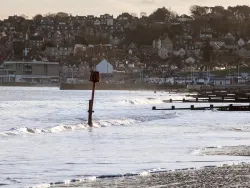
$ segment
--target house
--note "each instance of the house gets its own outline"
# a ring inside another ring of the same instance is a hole
[[[49,29],[54,29],[54,21],[49,18],[45,17],[41,20],[41,23],[40,24],[43,29],[46,29],[51,30]]]
[[[29,39],[29,47],[34,48],[41,48],[42,47],[44,42],[44,38],[40,35],[33,35],[35,36],[31,36]]]
[[[216,86],[224,86],[233,84],[233,79],[229,77],[217,77],[213,76],[210,81],[210,83],[211,83]]]
[[[200,52],[200,48],[197,47],[194,43],[195,42],[190,42],[186,43],[186,51],[188,56],[198,56]]]
[[[12,36],[12,42],[23,43],[25,42],[25,34],[24,33],[14,32]]]
[[[184,57],[186,54],[186,52],[182,47],[179,51],[179,56]]]
[[[113,66],[105,59],[103,59],[100,63],[96,65],[96,71],[98,71],[102,74],[109,74],[113,73]]]
[[[4,68],[8,73],[7,77],[11,77],[13,82],[34,83],[50,83],[59,82],[59,63],[57,62],[50,62],[32,61],[28,62],[18,61],[7,61],[3,63]]]
[[[238,53],[239,57],[244,58],[242,59],[248,58],[246,59],[250,58],[250,48],[249,47],[243,48],[245,47],[241,48],[238,50]]]
[[[158,55],[161,59],[165,59],[168,58],[168,54],[169,54],[168,50],[164,47],[163,46],[160,50],[159,48]]]
[[[155,50],[151,45],[141,45],[139,49],[139,50],[141,53],[150,55],[156,52],[156,48]]]
[[[159,39],[155,39],[153,42],[153,47],[154,49],[158,49],[158,51],[161,47],[161,40]]]
[[[176,18],[178,22],[188,22],[193,21],[193,18],[185,14],[184,14],[180,16],[179,16]]]
[[[244,40],[241,38],[240,38],[237,43],[239,47],[243,47],[245,44]]]
[[[100,26],[101,25],[101,21],[98,19],[97,18],[94,22],[95,27],[96,26]]]
[[[235,37],[230,33],[229,33],[223,38],[227,40],[235,41]]]
[[[131,53],[132,54],[137,54],[139,50],[136,44],[134,43],[129,43],[131,44],[127,47],[127,51]]]
[[[108,25],[109,26],[114,25],[114,20],[113,16],[112,16],[108,14],[105,14],[100,16],[100,21],[102,25]]]
[[[228,50],[232,50],[233,51],[237,49],[237,45],[236,44],[233,40],[229,39],[225,39],[225,43],[224,47]]]
[[[62,46],[54,47],[47,47],[44,52],[44,55],[50,57],[60,60],[65,60],[71,53],[72,55],[74,51],[74,47],[72,46],[66,46],[60,45]]]
[[[173,43],[171,39],[170,40],[167,34],[165,37],[164,35],[161,39],[161,48],[163,48],[167,49],[168,53],[171,54],[173,53]]]
[[[220,39],[212,39],[214,40],[210,40],[210,44],[214,49],[218,49],[222,47],[223,46],[225,46],[225,41],[224,41]]]
[[[53,44],[53,45],[57,46],[63,43],[63,36],[61,32],[59,31],[55,32],[52,36],[52,40],[51,40]]]
[[[200,38],[203,39],[212,39],[213,37],[213,33],[208,31],[203,31],[205,32],[200,32]]]
[[[6,37],[7,36],[5,32],[6,31],[2,31],[1,33],[0,31],[0,39]]]

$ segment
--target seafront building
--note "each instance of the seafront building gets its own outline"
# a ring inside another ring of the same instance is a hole
[[[7,61],[2,64],[2,66],[0,70],[0,82],[17,83],[28,83],[47,84],[58,83],[59,81],[59,63],[57,62],[53,62],[31,61],[27,62],[21,61]]]

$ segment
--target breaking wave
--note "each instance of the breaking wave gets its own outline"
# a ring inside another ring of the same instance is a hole
[[[57,133],[69,131],[76,131],[80,130],[89,129],[87,122],[82,123],[73,125],[60,125],[52,127],[45,128],[41,128],[17,127],[12,128],[9,130],[0,132],[0,136],[8,136],[25,135],[46,134]],[[162,115],[154,116],[138,116],[126,119],[126,118],[119,119],[115,119],[99,120],[95,121],[93,125],[93,128],[107,127],[116,126],[128,126],[145,122],[147,122],[164,119],[169,119],[173,118],[178,117],[178,113],[171,113]]]
[[[158,98],[147,98],[145,99],[125,99],[121,101],[120,102],[120,103],[125,104],[139,105],[152,104],[159,104],[163,103],[163,100],[162,100]]]

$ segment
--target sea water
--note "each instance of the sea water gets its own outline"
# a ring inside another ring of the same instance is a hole
[[[48,187],[52,184],[59,182],[69,184],[71,179],[84,180],[89,179],[94,180],[97,176],[110,175],[116,175],[129,173],[140,174],[164,169],[169,170],[194,167],[200,167],[209,165],[230,164],[249,160],[249,157],[215,156],[206,156],[198,154],[200,149],[207,147],[250,145],[250,125],[249,112],[240,112],[198,111],[153,111],[152,106],[159,108],[170,108],[173,104],[177,107],[186,107],[192,105],[188,103],[182,103],[172,104],[163,102],[164,100],[185,98],[185,94],[177,94],[159,91],[155,93],[151,91],[96,91],[93,116],[94,128],[89,128],[87,124],[88,110],[88,101],[91,96],[91,91],[62,91],[57,88],[10,87],[0,87],[0,186],[8,188],[31,187]],[[195,103],[194,106],[209,106],[209,104],[201,104]]]

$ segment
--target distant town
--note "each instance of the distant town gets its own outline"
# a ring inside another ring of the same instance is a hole
[[[30,20],[24,15],[14,15],[0,21],[0,83],[23,83],[56,85],[63,82],[68,83],[88,83],[90,70],[98,70],[101,74],[102,81],[108,83],[139,83],[162,84],[208,84],[215,85],[248,84],[250,79],[250,6],[225,7],[220,6],[208,7],[193,5],[190,9],[190,15],[180,15],[164,7],[158,9],[148,16],[144,11],[138,16],[127,13],[122,13],[116,17],[107,13],[98,17],[93,15],[79,16],[62,12],[44,15],[37,14]]]

